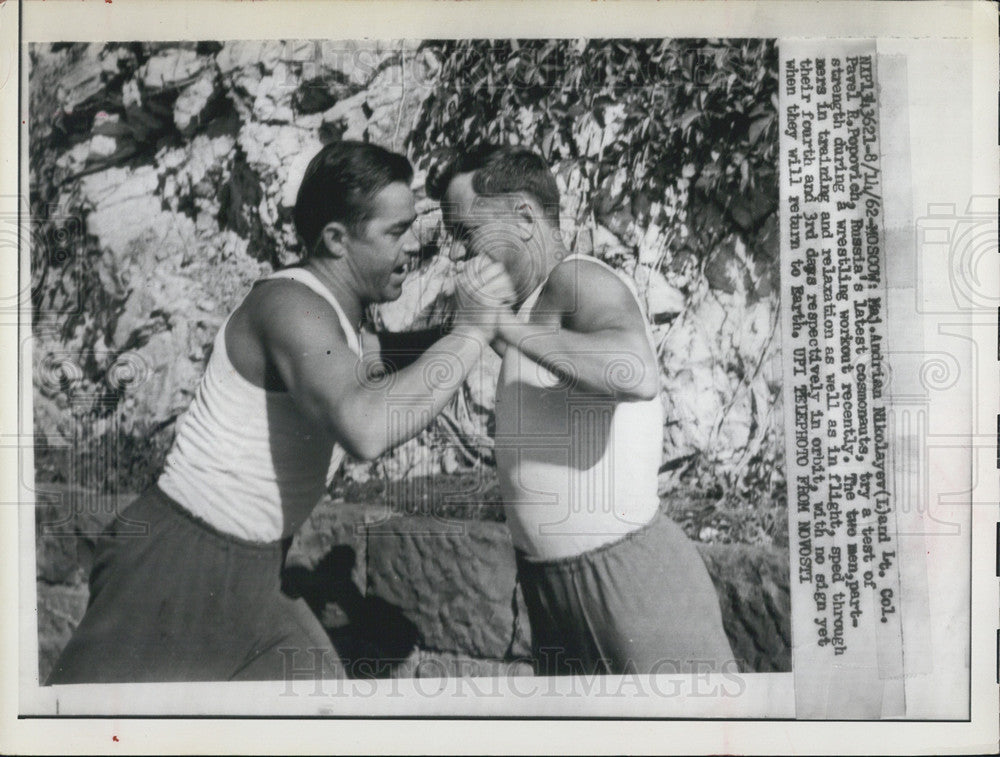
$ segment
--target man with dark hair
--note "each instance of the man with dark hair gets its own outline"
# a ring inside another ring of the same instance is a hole
[[[488,196],[524,192],[532,196],[543,210],[543,214],[558,230],[559,222],[559,192],[556,182],[543,158],[532,151],[519,147],[484,144],[462,153],[433,167],[427,178],[427,194],[434,199],[442,199],[453,179],[462,174],[474,174],[475,190],[479,195]]]
[[[141,681],[278,679],[306,669],[326,677],[343,674],[330,640],[302,599],[293,601],[280,592],[280,570],[289,539],[308,516],[347,453],[369,460],[417,434],[446,405],[496,333],[498,314],[514,297],[509,277],[499,263],[470,265],[457,283],[459,307],[451,333],[408,361],[396,359],[394,382],[369,382],[360,326],[366,305],[398,299],[407,273],[407,260],[418,248],[411,227],[415,218],[411,167],[404,157],[363,142],[341,142],[326,145],[306,168],[293,216],[308,253],[302,263],[259,280],[221,327],[197,394],[182,419],[158,483],[123,512],[129,522],[147,524],[148,536],[131,536],[117,520],[100,539],[91,578],[88,610],[49,678],[50,683]],[[435,373],[455,376],[448,385],[431,385],[426,378]],[[438,364],[448,371],[427,371]]]
[[[502,497],[516,552],[519,579],[528,609],[536,669],[541,674],[718,672],[733,661],[714,588],[700,556],[680,528],[661,512],[657,490],[663,423],[658,364],[648,325],[633,290],[613,269],[593,258],[568,254],[559,233],[557,184],[542,157],[522,148],[486,146],[466,153],[429,176],[428,193],[441,200],[445,224],[471,254],[502,262],[515,284],[517,316],[501,320],[496,343],[503,358],[497,391],[495,452]]]

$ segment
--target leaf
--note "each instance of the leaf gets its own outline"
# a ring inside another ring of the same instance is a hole
[[[757,143],[771,124],[773,118],[772,114],[755,120],[751,124],[748,131],[748,138],[751,143]]]
[[[541,143],[541,148],[542,154],[546,161],[550,161],[551,153],[556,132],[550,131],[543,136]]]
[[[701,114],[695,110],[688,110],[681,118],[679,123],[682,130],[687,130],[690,126]]]

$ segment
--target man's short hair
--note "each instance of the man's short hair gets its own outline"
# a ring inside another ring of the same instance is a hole
[[[309,163],[298,191],[293,214],[295,227],[306,247],[307,255],[312,253],[324,227],[331,222],[340,222],[354,232],[369,218],[371,199],[389,184],[400,182],[409,185],[413,177],[413,169],[406,157],[369,143],[347,140],[326,144]]]
[[[472,188],[480,196],[500,195],[514,193],[523,193],[535,200],[543,209],[545,217],[558,226],[559,220],[559,189],[549,167],[540,155],[524,147],[484,144],[462,152],[429,172],[426,186],[428,197],[441,201],[452,179],[461,174],[472,173]]]

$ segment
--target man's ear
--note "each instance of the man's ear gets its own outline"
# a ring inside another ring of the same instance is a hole
[[[346,227],[340,222],[334,221],[327,224],[321,231],[320,240],[321,249],[326,253],[336,258],[339,258],[346,254],[345,241],[348,235]]]
[[[519,235],[522,241],[526,241],[530,239],[535,232],[537,221],[537,215],[534,208],[529,200],[522,196],[517,198],[514,210],[516,217],[517,226]]]

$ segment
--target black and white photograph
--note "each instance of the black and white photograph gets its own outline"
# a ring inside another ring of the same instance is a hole
[[[12,277],[2,298],[17,375],[7,426],[16,619],[17,716],[29,727],[71,718],[265,718],[367,718],[374,729],[397,717],[547,719],[567,730],[586,719],[812,721],[967,724],[997,697],[976,676],[975,654],[995,662],[996,611],[976,602],[975,565],[992,565],[995,526],[997,245],[996,123],[976,120],[984,87],[998,63],[975,33],[796,30],[795,22],[704,4],[721,36],[683,4],[563,3],[526,33],[523,20],[487,23],[484,3],[426,4],[426,24],[393,23],[394,4],[292,4],[293,23],[268,4],[208,3],[218,24],[141,26],[164,15],[161,3],[109,3],[81,34],[28,23],[42,3],[20,3],[18,129],[7,116],[4,135],[18,159],[1,214]],[[925,3],[924,23],[989,17],[985,4]],[[224,19],[238,8],[259,19],[253,33]],[[607,24],[603,10],[619,5],[633,16]],[[636,20],[646,7],[658,9],[646,32]],[[729,751],[713,736],[691,748]]]
[[[313,663],[323,675],[371,676],[790,671],[788,571],[778,312],[777,53],[773,40],[472,40],[451,41],[41,44],[30,49],[32,197],[60,212],[39,221],[33,253],[36,491],[53,493],[39,508],[39,679],[51,683],[281,679]]]

